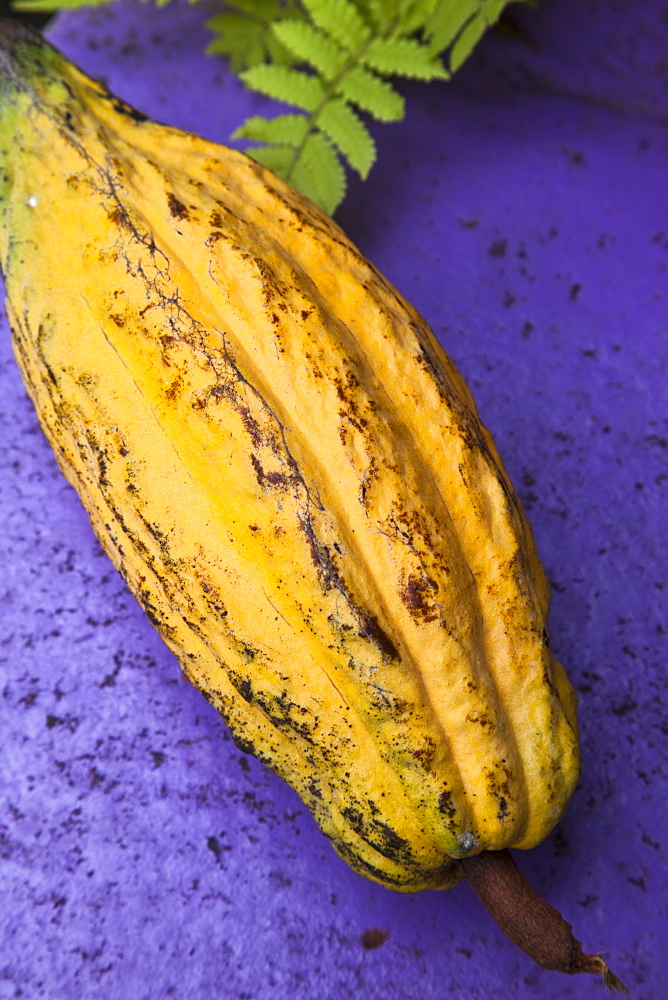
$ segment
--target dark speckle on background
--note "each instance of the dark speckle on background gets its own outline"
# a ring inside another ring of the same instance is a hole
[[[337,218],[355,241],[426,318],[465,375],[526,507],[553,590],[550,639],[579,693],[584,772],[566,817],[546,843],[518,858],[527,875],[573,926],[586,951],[602,951],[636,1000],[665,1000],[668,977],[666,604],[668,449],[668,206],[667,6],[658,0],[632,5],[563,0],[513,12],[519,31],[492,34],[453,84],[405,85],[409,113],[404,123],[374,127],[380,159],[366,186],[355,180]],[[445,893],[395,894],[359,877],[337,858],[292,790],[236,747],[216,713],[189,684],[99,548],[73,490],[63,481],[22,388],[4,322],[0,346],[0,859],[0,999],[160,1000],[284,1000],[445,1000],[581,1000],[605,994],[595,979],[541,972],[500,934],[464,884]],[[248,114],[275,113],[274,105],[248,93],[220,61],[202,55],[208,39],[199,5],[117,5],[57,17],[48,37],[124,100],[152,116],[223,142]]]

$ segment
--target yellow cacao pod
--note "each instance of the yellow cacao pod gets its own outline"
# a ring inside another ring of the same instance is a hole
[[[448,887],[462,875],[457,859],[510,846],[529,848],[543,839],[561,816],[578,777],[575,697],[546,640],[548,589],[524,513],[461,376],[419,315],[361,254],[331,219],[249,158],[237,152],[146,120],[36,37],[6,28],[0,78],[0,254],[17,357],[40,420],[63,471],[82,497],[100,541],[189,677],[225,718],[235,738],[295,788],[339,853],[359,872],[397,890]]]

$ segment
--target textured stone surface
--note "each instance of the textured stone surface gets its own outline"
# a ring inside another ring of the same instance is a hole
[[[452,85],[408,86],[409,115],[403,124],[376,128],[380,162],[366,186],[355,182],[338,218],[354,239],[425,315],[466,375],[529,511],[554,592],[550,634],[580,694],[584,773],[568,813],[552,838],[518,860],[533,882],[563,912],[588,950],[604,950],[636,1000],[663,1000],[668,975],[666,901],[666,487],[668,476],[666,373],[668,321],[667,88],[668,7],[648,0],[632,16],[607,3],[563,0],[517,15],[525,36],[492,37]],[[97,545],[75,495],[58,473],[18,378],[5,325],[0,340],[0,856],[0,998],[31,998],[242,1000],[335,1000],[346,995],[381,1000],[583,998],[604,995],[597,981],[541,972],[506,942],[466,888],[403,897],[364,881],[338,860],[292,791],[233,745],[221,721],[188,684]],[[200,8],[129,6],[64,15],[49,29],[52,40],[126,99],[156,117],[223,142],[245,116],[269,106],[246,93],[220,62],[204,58]]]

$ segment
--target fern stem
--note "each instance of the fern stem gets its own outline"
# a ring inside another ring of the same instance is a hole
[[[361,58],[372,42],[378,38],[384,38],[391,34],[398,23],[399,18],[395,17],[380,31],[370,33],[366,41],[354,52],[328,84],[324,91],[322,99],[316,107],[309,115],[307,119],[307,126],[301,140],[294,150],[284,176],[285,180],[290,184],[292,173],[302,154],[308,138],[317,130],[317,119],[328,102],[334,97],[341,82],[347,74],[358,65]]]

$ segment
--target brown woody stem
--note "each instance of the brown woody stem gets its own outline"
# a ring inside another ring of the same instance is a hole
[[[538,895],[524,877],[508,850],[483,853],[457,862],[463,874],[485,907],[507,936],[541,967],[570,974],[585,973],[600,974],[606,987],[628,996],[628,990],[609,969],[600,955],[590,956],[583,953],[579,942],[573,937],[570,926],[557,911]]]

